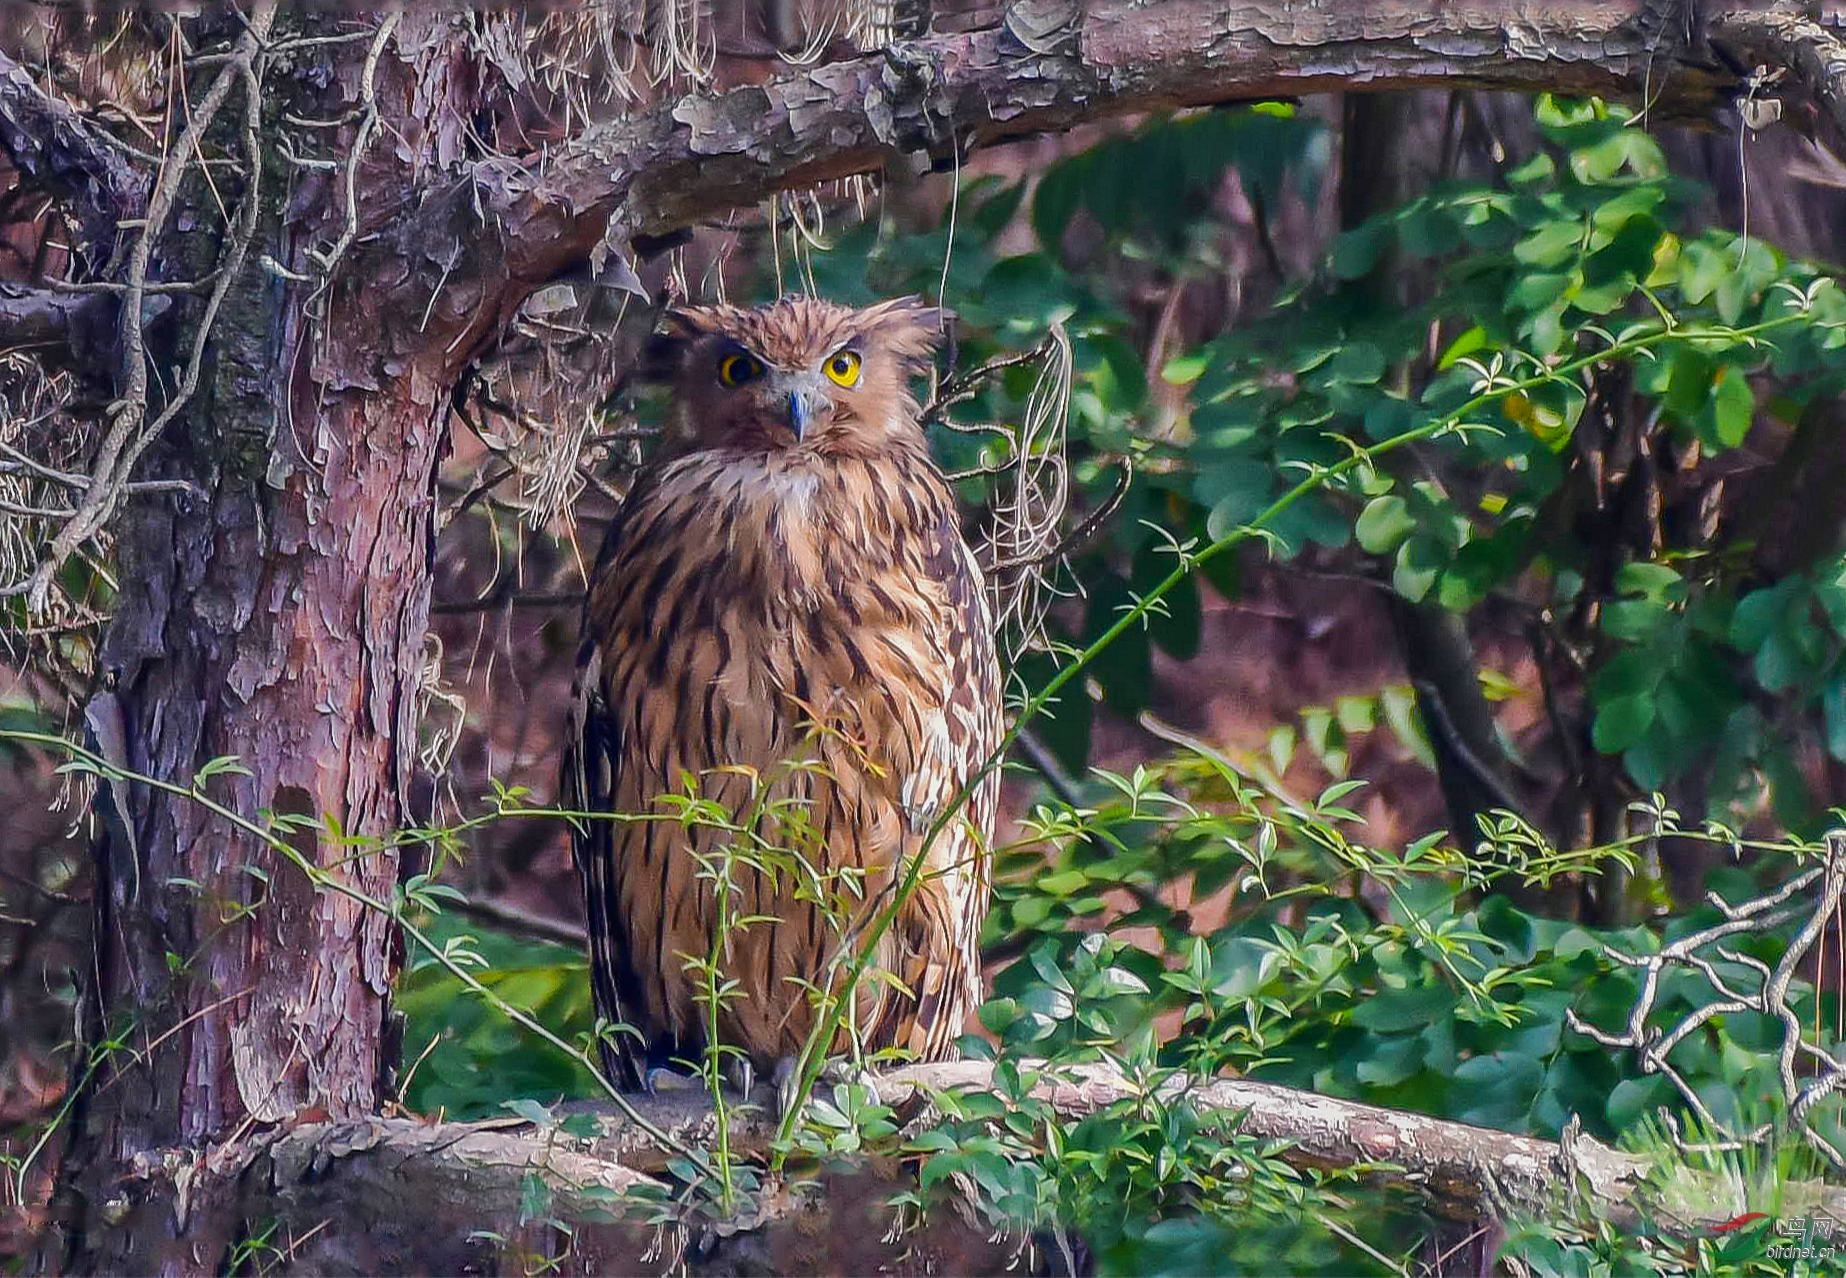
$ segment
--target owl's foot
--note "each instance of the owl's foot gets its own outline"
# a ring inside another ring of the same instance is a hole
[[[755,1081],[754,1064],[748,1056],[737,1056],[727,1060],[723,1070],[724,1081],[742,1099],[747,1100],[752,1092]]]
[[[785,1055],[777,1060],[772,1075],[772,1084],[775,1094],[775,1115],[778,1125],[794,1105],[798,1072],[798,1058]]]
[[[816,1085],[856,1084],[867,1090],[869,1102],[874,1105],[883,1105],[875,1076],[863,1067],[843,1059],[834,1059],[824,1063],[816,1080]],[[784,1057],[777,1061],[772,1077],[776,1098],[776,1116],[779,1122],[795,1104],[798,1078],[798,1058]]]
[[[646,1070],[643,1076],[643,1091],[650,1096],[664,1093],[704,1088],[704,1080],[700,1075],[676,1070],[667,1066],[655,1066]],[[722,1069],[723,1085],[742,1099],[748,1098],[755,1081],[754,1067],[748,1058],[731,1058]]]
[[[688,1090],[698,1086],[698,1079],[665,1066],[653,1066],[644,1071],[642,1082],[644,1091],[649,1097],[668,1092]]]

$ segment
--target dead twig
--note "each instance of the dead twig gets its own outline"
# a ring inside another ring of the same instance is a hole
[[[401,11],[393,10],[386,14],[375,34],[362,67],[359,104],[356,109],[359,126],[346,160],[343,180],[345,219],[340,235],[326,251],[308,249],[308,255],[321,269],[326,277],[322,289],[330,284],[336,267],[357,236],[359,228],[357,201],[358,169],[379,123],[376,95],[376,76],[379,60],[401,18]],[[346,118],[331,122],[313,122],[316,127],[335,127],[346,122]]]
[[[1609,957],[1642,973],[1640,989],[1622,1030],[1605,1031],[1583,1020],[1573,1009],[1566,1013],[1569,1027],[1602,1045],[1635,1051],[1644,1071],[1666,1076],[1707,1129],[1719,1137],[1705,1147],[1740,1148],[1769,1141],[1779,1125],[1770,1121],[1739,1133],[1718,1119],[1670,1059],[1674,1050],[1717,1018],[1753,1012],[1778,1022],[1782,1036],[1778,1052],[1778,1075],[1785,1112],[1780,1125],[1798,1135],[1836,1167],[1846,1169],[1846,1154],[1811,1121],[1818,1102],[1846,1087],[1846,1063],[1807,1038],[1789,998],[1789,988],[1806,956],[1833,920],[1846,890],[1846,830],[1827,835],[1823,863],[1798,874],[1776,890],[1735,907],[1713,893],[1707,901],[1723,915],[1722,921],[1664,946],[1657,953],[1634,956],[1609,948]],[[1676,969],[1690,970],[1703,978],[1713,995],[1665,1029],[1655,1024],[1665,974]],[[1742,936],[1770,934],[1799,919],[1805,919],[1773,968],[1727,944]],[[1671,1115],[1662,1116],[1677,1135]]]
[[[0,589],[0,596],[24,594],[30,611],[44,611],[53,578],[77,548],[109,523],[125,494],[127,478],[144,451],[187,403],[196,389],[206,346],[216,314],[239,271],[256,228],[260,194],[261,159],[258,148],[262,88],[254,64],[276,14],[276,0],[258,0],[236,47],[236,58],[219,73],[197,105],[150,197],[146,221],[130,255],[127,290],[121,310],[122,391],[110,410],[111,424],[93,463],[81,503],[56,534],[33,574],[24,583]],[[152,423],[147,423],[149,364],[143,329],[149,272],[153,251],[176,205],[182,184],[202,149],[202,141],[234,88],[241,88],[245,97],[245,142],[249,170],[238,222],[220,263],[217,282],[203,310],[182,382]]]

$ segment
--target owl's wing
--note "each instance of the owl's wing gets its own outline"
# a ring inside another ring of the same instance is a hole
[[[971,1011],[980,1001],[979,934],[987,911],[990,876],[989,842],[995,822],[1000,775],[996,767],[973,783],[957,818],[943,827],[928,851],[928,866],[900,921],[900,978],[912,995],[911,1009],[896,1028],[895,1040],[922,1060],[949,1059]],[[931,828],[999,746],[1002,735],[1002,685],[982,577],[951,514],[944,512],[922,569],[943,604],[940,640],[945,658],[934,712],[924,718],[911,772],[900,779],[900,803],[915,839]]]
[[[940,521],[924,569],[947,603],[942,639],[946,656],[939,710],[924,720],[917,768],[902,781],[901,802],[914,833],[927,829],[998,747],[1002,734],[1002,691],[993,630],[981,573],[952,516],[945,513]],[[968,796],[966,815],[984,836],[992,830],[998,791],[998,769],[980,780]]]
[[[614,822],[585,817],[572,818],[573,854],[583,881],[590,945],[590,968],[597,1015],[619,1026],[630,1026],[629,1011],[640,1005],[627,959],[629,945],[613,882],[617,826]],[[586,814],[614,811],[615,770],[621,757],[619,725],[608,709],[602,686],[600,650],[587,640],[580,653],[562,769],[561,799],[568,810]],[[614,1081],[629,1091],[641,1089],[646,1062],[644,1048],[628,1028],[619,1028],[600,1042],[604,1067]]]

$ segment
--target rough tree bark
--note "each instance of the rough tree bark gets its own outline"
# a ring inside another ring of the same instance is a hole
[[[117,522],[122,588],[87,723],[101,753],[135,771],[186,784],[210,758],[235,754],[249,771],[213,777],[209,793],[237,811],[327,816],[350,836],[383,836],[408,816],[429,581],[433,483],[451,387],[526,294],[600,248],[617,252],[791,187],[922,159],[941,165],[966,148],[1127,112],[1309,93],[1445,85],[1647,96],[1655,112],[1707,114],[1737,91],[1737,77],[1676,5],[1660,0],[1387,0],[1304,9],[1280,0],[1021,0],[988,29],[925,38],[591,127],[547,154],[466,161],[465,125],[481,103],[459,32],[438,12],[402,16],[394,40],[322,45],[262,110],[331,118],[371,98],[334,136],[356,156],[351,222],[340,168],[303,177],[270,163],[248,258],[213,331],[197,393],[143,459],[140,475],[187,484],[192,494],[141,493]],[[387,1092],[394,943],[383,920],[305,884],[287,865],[193,802],[127,784],[102,796],[112,813],[96,855],[96,942],[85,1070],[66,1175],[66,1250],[47,1263],[95,1272],[196,1272],[220,1269],[245,1222],[288,1205],[284,1187],[218,1174],[250,1141],[304,1121],[369,1122]],[[19,168],[67,195],[98,245],[148,189],[74,116],[10,63],[0,63],[0,139]],[[401,868],[390,852],[360,857],[327,830],[298,837],[302,853],[373,896],[390,897]],[[131,360],[181,363],[201,302],[189,294],[140,351],[143,309],[122,315]],[[151,280],[202,276],[213,255],[174,231],[156,243]],[[1840,112],[1832,64],[1802,54],[1797,77],[1827,115]],[[1724,37],[1755,49],[1757,10],[1727,12]],[[211,227],[219,192],[193,180],[180,196]],[[342,249],[327,288],[308,247]],[[249,23],[260,41],[270,21],[259,4]],[[343,1225],[330,1215],[321,1230],[331,1248]]]
[[[737,1229],[655,1229],[634,1205],[666,1196],[676,1187],[666,1156],[629,1122],[607,1115],[593,1138],[573,1137],[516,1119],[454,1124],[385,1117],[301,1125],[249,1143],[219,1174],[238,1180],[248,1212],[276,1225],[268,1245],[283,1270],[308,1273],[475,1272],[542,1268],[549,1272],[998,1273],[1009,1269],[1025,1239],[993,1231],[962,1202],[945,1195],[923,1221],[901,1230],[890,1202],[907,1171],[890,1158],[843,1165],[813,1184],[771,1191]],[[1747,1209],[1741,1186],[1694,1174],[1662,1185],[1648,1160],[1575,1135],[1559,1144],[1244,1080],[1173,1081],[1160,1090],[1261,1139],[1285,1142],[1279,1157],[1305,1171],[1361,1169],[1364,1182],[1414,1194],[1463,1235],[1505,1215],[1553,1217],[1573,1209],[1632,1228],[1646,1222],[1688,1234],[1705,1233]],[[991,1088],[989,1065],[963,1062],[901,1068],[880,1077],[880,1094],[921,1131],[935,1121],[929,1095]],[[1075,1121],[1139,1092],[1113,1069],[1063,1067],[1034,1089],[1065,1120]],[[710,1145],[716,1121],[702,1092],[643,1098],[639,1109],[657,1127],[693,1145]],[[732,1148],[747,1158],[766,1152],[773,1129],[760,1107],[732,1119]],[[1790,1186],[1785,1210],[1846,1210],[1846,1192],[1806,1182]],[[542,1177],[551,1191],[535,1206],[531,1178]],[[501,1226],[491,1235],[477,1229],[484,1220]]]
[[[337,192],[287,191],[273,168],[265,176],[255,247],[284,269],[239,280],[211,331],[200,392],[147,454],[142,473],[190,485],[191,497],[135,500],[117,528],[123,591],[103,644],[102,684],[85,717],[100,752],[126,769],[186,785],[209,759],[235,755],[245,770],[208,781],[208,793],[236,811],[332,817],[346,836],[384,836],[408,823],[427,617],[436,464],[445,446],[448,394],[476,337],[493,323],[458,288],[429,308],[442,268],[436,245],[409,241],[371,247],[323,293],[306,250],[338,238],[345,213]],[[338,1120],[377,1112],[396,1058],[387,1006],[397,958],[386,918],[332,892],[317,892],[275,854],[199,805],[131,783],[109,787],[110,818],[96,852],[96,962],[89,994],[92,1072],[81,1089],[68,1172],[68,1268],[113,1274],[217,1270],[242,1227],[236,1203],[199,1175],[200,1192],[148,1202],[143,1189],[154,1170],[188,1179],[226,1138],[308,1113]],[[418,56],[381,63],[377,93],[438,104],[458,47],[434,14],[405,18],[399,34]],[[395,130],[423,146],[372,149],[356,172],[359,208],[386,207],[434,161],[440,122],[398,117]],[[398,856],[382,849],[365,855],[331,829],[301,832],[296,848],[371,897],[389,901],[398,882]],[[334,84],[318,93],[296,80],[265,109],[335,117],[356,97],[366,45],[333,63]],[[158,269],[175,277],[204,275],[215,255],[166,243]],[[198,225],[213,225],[213,192],[198,183],[184,195]],[[252,29],[269,26],[260,5]]]

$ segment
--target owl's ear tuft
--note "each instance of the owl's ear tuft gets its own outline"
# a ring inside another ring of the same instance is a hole
[[[659,334],[688,341],[723,330],[728,316],[728,307],[683,305],[669,308],[661,317]]]
[[[922,298],[912,295],[889,300],[864,309],[859,315],[862,334],[877,337],[878,348],[894,354],[908,372],[919,373],[927,371],[935,354],[947,340],[949,328],[955,318],[953,311],[926,303]]]
[[[659,326],[646,342],[637,369],[638,376],[647,381],[670,381],[679,374],[688,349],[700,339],[721,330],[724,317],[717,307],[677,306],[667,310],[660,319]]]

